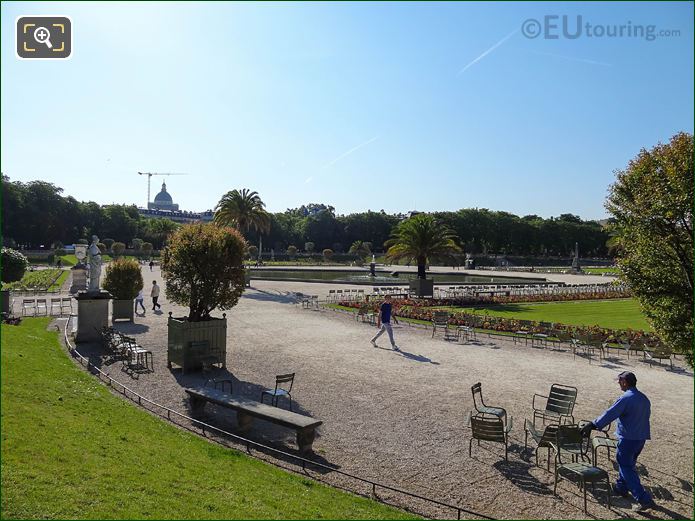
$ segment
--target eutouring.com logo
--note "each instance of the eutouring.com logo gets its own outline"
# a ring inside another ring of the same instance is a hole
[[[660,30],[654,25],[633,24],[630,20],[623,24],[595,24],[584,20],[581,15],[572,16],[566,15],[546,15],[540,19],[530,18],[524,21],[521,26],[521,30],[524,36],[530,39],[541,38],[546,39],[553,39],[604,38],[628,38],[643,39],[647,41],[653,41],[658,38],[677,37],[681,35],[681,30]]]

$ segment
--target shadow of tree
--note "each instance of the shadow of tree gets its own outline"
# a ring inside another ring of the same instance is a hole
[[[297,294],[288,292],[280,293],[282,292],[270,292],[258,289],[254,289],[253,292],[244,292],[241,297],[243,298],[260,301],[265,301],[276,302],[286,304],[295,304],[297,301]]]

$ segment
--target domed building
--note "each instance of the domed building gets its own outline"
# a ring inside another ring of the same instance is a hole
[[[160,210],[179,211],[179,205],[173,203],[173,200],[171,196],[167,191],[165,182],[163,182],[161,191],[154,197],[154,202],[148,202],[148,210]]]

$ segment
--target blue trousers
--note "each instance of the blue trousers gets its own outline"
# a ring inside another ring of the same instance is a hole
[[[619,477],[616,483],[616,489],[621,492],[628,491],[632,494],[633,498],[640,503],[645,504],[651,502],[652,498],[641,484],[637,471],[636,466],[637,459],[641,452],[645,444],[645,440],[636,440],[620,439],[618,443],[616,459],[619,466]]]

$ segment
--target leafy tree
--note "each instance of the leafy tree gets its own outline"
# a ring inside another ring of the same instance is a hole
[[[236,305],[245,287],[243,259],[247,251],[247,244],[239,231],[229,227],[201,223],[183,226],[172,235],[162,257],[162,273],[166,283],[166,290],[168,298],[181,305],[187,305],[189,309],[188,320],[194,322],[209,320],[211,312],[218,308],[224,310],[229,309]]]
[[[122,255],[126,248],[125,244],[121,242],[114,242],[111,247],[111,252],[117,257],[121,255]]]
[[[693,202],[694,198],[693,135],[681,132],[672,137],[669,143],[657,145],[650,150],[642,149],[636,157],[628,163],[627,168],[616,172],[617,180],[611,187],[605,208],[615,217],[613,231],[620,248],[618,263],[622,278],[630,287],[639,301],[647,318],[657,333],[665,342],[686,355],[692,366],[693,332]]]
[[[287,255],[292,259],[294,259],[297,254],[298,249],[293,245],[289,245],[287,249]]]
[[[426,278],[426,265],[431,258],[442,257],[461,252],[455,241],[455,235],[447,228],[437,222],[433,216],[426,214],[419,214],[404,221],[398,225],[391,239],[385,244],[388,248],[386,254],[387,258],[397,261],[401,259],[406,259],[416,261],[418,268],[418,278],[422,279]]]
[[[248,257],[252,259],[257,258],[259,251],[258,247],[254,245],[249,245],[248,248]]]
[[[306,252],[310,254],[314,252],[315,247],[315,243],[313,242],[306,242],[304,248]]]
[[[332,258],[334,253],[332,249],[327,248],[322,251],[322,253],[323,257],[326,262],[330,262]]]
[[[133,249],[137,254],[141,251],[144,240],[140,238],[133,238],[132,243]]]
[[[257,192],[245,188],[240,191],[236,189],[229,191],[224,195],[216,206],[214,218],[215,223],[225,226],[233,226],[243,233],[246,233],[253,229],[262,233],[267,233],[270,228],[270,219],[269,215],[265,210],[265,205],[261,199]]]
[[[1,279],[3,283],[11,283],[21,280],[25,273],[29,263],[26,257],[21,253],[13,249],[3,247],[1,251],[1,261],[2,275]]]
[[[103,285],[104,289],[110,293],[118,300],[131,300],[135,298],[140,290],[142,290],[144,284],[139,263],[133,259],[119,258],[107,265],[105,273],[105,277]]]
[[[153,249],[153,244],[149,242],[144,242],[142,245],[142,253],[146,256],[144,257],[149,258],[152,254],[154,247]]]
[[[180,225],[175,222],[165,218],[152,218],[150,219],[146,219],[141,227],[140,232],[148,242],[150,242],[158,248],[162,248],[169,236],[177,230]]]

